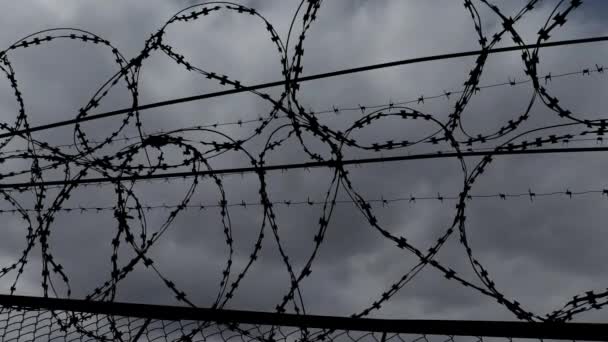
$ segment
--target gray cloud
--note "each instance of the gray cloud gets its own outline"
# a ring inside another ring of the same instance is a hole
[[[603,228],[605,199],[597,193],[570,200],[565,198],[475,199],[467,203],[468,234],[475,254],[509,298],[517,298],[525,307],[545,313],[561,306],[576,293],[606,287],[602,248],[608,238]],[[442,3],[403,1],[325,2],[305,41],[304,75],[378,62],[479,48],[470,17],[459,2]],[[348,315],[366,308],[418,260],[412,254],[398,249],[379,234],[351,204],[337,205],[310,277],[301,284],[310,313]],[[12,58],[33,125],[73,117],[98,87],[117,70],[109,51],[75,42],[62,42],[15,53]],[[473,57],[375,71],[302,84],[300,99],[305,108],[316,111],[428,97],[425,103],[410,106],[446,120],[455,98],[430,100],[430,96],[460,88],[474,62]],[[188,2],[145,1],[92,3],[31,1],[1,14],[7,29],[0,36],[5,47],[18,37],[46,27],[79,27],[106,37],[130,59],[143,48],[145,39]],[[254,18],[232,15],[210,16],[208,20],[172,27],[167,36],[169,43],[203,69],[226,74],[248,84],[280,79],[279,56],[267,36],[264,24]],[[203,307],[213,302],[227,255],[218,208],[183,212],[151,253],[161,271]],[[605,186],[602,154],[584,154],[573,156],[498,158],[474,186],[473,194],[534,191],[541,192],[594,189]],[[117,227],[111,213],[75,213],[60,214],[53,225],[52,248],[68,273],[76,297],[85,295],[110,276],[111,239]],[[378,313],[376,317],[514,319],[513,315],[488,298],[445,278],[429,266]],[[453,195],[461,191],[463,175],[456,160],[392,163],[351,169],[354,188],[366,198]],[[146,132],[255,118],[272,108],[254,95],[244,94],[146,111],[142,116]],[[424,251],[450,226],[456,202],[420,201],[373,205],[382,227],[403,235]],[[289,279],[268,226],[259,259],[228,306],[232,308],[272,310],[288,289]],[[188,73],[157,51],[141,69],[141,103],[224,89],[215,82]],[[521,114],[533,91],[530,85],[484,89],[473,99],[462,122],[470,132],[489,133]],[[282,240],[297,272],[311,253],[322,207],[275,205]],[[602,117],[605,106],[605,73],[557,79],[547,85],[572,111],[588,118]],[[331,174],[326,170],[273,172],[268,187],[271,200],[320,200],[328,189]],[[608,52],[603,44],[548,49],[541,53],[541,74],[573,71],[604,62]],[[234,272],[240,272],[252,251],[263,219],[262,207],[230,208],[235,245]],[[147,269],[140,265],[119,290],[120,300],[176,304],[172,293]],[[436,128],[427,123],[384,120],[357,132],[357,140],[369,142],[420,138]],[[607,27],[592,14],[602,12],[604,5],[592,4],[574,14],[552,39],[604,35]],[[482,79],[482,85],[525,78],[519,53],[491,56]],[[169,183],[140,184],[136,189],[147,204],[177,203],[189,183],[180,180]],[[297,2],[251,1],[285,39]],[[0,258],[4,263],[19,256],[25,234],[17,216],[6,216]],[[259,201],[256,176],[224,176],[228,202]],[[457,235],[452,237],[437,258],[473,282],[478,283]],[[116,198],[109,186],[78,189],[67,203],[71,206],[112,206]],[[530,42],[553,6],[549,1],[517,27]],[[35,293],[40,284],[39,254],[33,255],[19,293]],[[297,162],[306,156],[295,142],[269,155],[268,163]],[[523,130],[558,122],[556,115],[537,104]],[[342,111],[340,115],[328,114],[321,120],[334,129],[343,129],[361,115],[355,111]],[[124,87],[115,89],[98,110],[109,110],[130,105]],[[209,179],[193,197],[192,203],[217,203],[221,198]],[[213,161],[214,168],[245,166],[249,162],[237,151]],[[14,121],[15,104],[7,85],[0,96],[3,120]],[[117,126],[112,119],[85,126],[93,137],[102,138]],[[39,134],[40,138],[59,144],[72,143],[72,129]],[[246,136],[255,125],[220,127],[221,131],[232,136]],[[157,229],[166,211],[150,211],[146,218],[151,230]],[[493,33],[499,26],[496,16],[484,11],[484,31]],[[307,144],[328,154],[316,138],[308,136]],[[263,139],[252,141],[251,152],[258,155]],[[510,2],[504,13],[514,13],[519,5]],[[348,157],[370,156],[347,149]],[[221,139],[205,132],[196,139]],[[604,314],[586,315],[587,319],[606,319]],[[2,278],[3,293],[11,284]],[[407,152],[431,150],[424,146]],[[33,206],[31,195],[23,206]],[[124,249],[121,259],[133,254]],[[471,169],[476,160],[466,161]],[[24,147],[17,141],[11,147]]]

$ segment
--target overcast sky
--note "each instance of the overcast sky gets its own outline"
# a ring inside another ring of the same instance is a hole
[[[604,261],[608,233],[605,228],[608,200],[600,191],[608,186],[605,155],[596,153],[496,157],[472,188],[471,194],[505,194],[598,191],[569,197],[563,194],[544,197],[474,198],[466,203],[466,233],[476,259],[484,265],[500,291],[540,316],[562,307],[573,295],[606,289],[608,269]],[[307,75],[369,64],[480,48],[473,22],[462,1],[330,1],[323,2],[304,42],[303,75]],[[383,237],[350,202],[336,205],[310,275],[300,285],[308,314],[349,315],[366,309],[419,260]],[[474,57],[404,66],[303,83],[297,98],[306,111],[367,107],[363,114],[359,109],[320,114],[319,120],[334,130],[344,131],[372,107],[425,98],[406,105],[446,123],[458,97],[435,96],[460,90],[475,62]],[[120,70],[109,47],[67,39],[8,52],[31,126],[73,118],[107,80]],[[139,55],[146,41],[178,11],[194,3],[188,1],[144,0],[123,1],[31,0],[7,3],[1,13],[0,45],[5,49],[22,37],[49,28],[80,28],[105,38],[128,60]],[[170,25],[163,41],[200,69],[225,75],[246,85],[281,80],[281,59],[262,20],[255,16],[220,11],[193,22]],[[214,303],[228,255],[219,208],[183,210],[149,252],[157,268],[197,305],[206,308]],[[51,226],[50,251],[68,275],[73,298],[82,298],[111,277],[112,239],[119,228],[111,210],[58,212]],[[426,267],[370,318],[517,319],[494,299],[446,278],[434,268]],[[456,196],[462,189],[464,174],[456,158],[363,165],[349,168],[352,185],[364,199]],[[255,119],[268,114],[273,104],[248,93],[142,111],[142,131],[147,134],[195,126]],[[371,204],[380,226],[425,251],[450,227],[455,214],[455,200],[421,200]],[[225,308],[272,311],[289,289],[290,280],[270,227],[266,227],[260,255]],[[139,104],[227,89],[222,84],[186,70],[157,49],[144,61],[139,78]],[[481,89],[463,113],[462,124],[471,136],[490,134],[524,112],[535,90],[530,83]],[[323,206],[277,204],[274,208],[281,241],[297,275],[313,250]],[[605,117],[608,72],[554,78],[544,86],[579,118],[596,119]],[[326,168],[268,173],[267,188],[271,201],[321,201],[331,186],[332,172]],[[608,65],[606,43],[546,48],[540,52],[539,75],[560,74]],[[261,205],[229,208],[234,247],[230,284],[246,264],[257,240],[264,214]],[[157,274],[141,264],[118,285],[117,301],[181,305]],[[606,2],[589,0],[568,15],[566,24],[552,32],[551,41],[607,35]],[[430,122],[385,118],[351,136],[364,144],[421,139],[438,128]],[[144,205],[174,205],[183,199],[193,179],[175,179],[171,181],[140,182],[133,188]],[[526,80],[519,51],[489,56],[480,85]],[[0,262],[9,266],[21,256],[28,228],[19,216],[3,212],[0,245]],[[300,1],[257,1],[242,1],[267,18],[284,43]],[[456,232],[442,248],[435,260],[481,287]],[[259,203],[259,180],[252,174],[222,177],[227,203]],[[63,207],[112,207],[118,200],[111,185],[75,188]],[[532,42],[558,2],[545,0],[514,26],[526,42]],[[42,295],[41,254],[37,243],[17,287],[17,294]],[[269,153],[266,164],[310,161],[293,135],[285,145]],[[565,122],[538,100],[518,132]],[[91,114],[130,106],[131,97],[124,81],[116,85]],[[13,125],[18,109],[10,84],[5,77],[0,85],[0,119]],[[91,140],[102,141],[120,126],[122,116],[82,125]],[[216,204],[222,199],[212,179],[205,178],[192,196],[189,205]],[[55,145],[73,144],[73,126],[33,134],[35,139]],[[209,161],[213,168],[250,166],[243,152],[231,152]],[[501,30],[500,18],[477,0],[484,31],[488,37]],[[274,122],[246,147],[256,158],[273,129],[290,122],[283,118]],[[256,124],[218,126],[216,130],[237,139],[253,134]],[[161,208],[145,212],[148,232],[157,231],[171,211]],[[381,155],[399,155],[450,149],[449,144],[425,144]],[[556,134],[580,134],[586,127],[575,126],[521,137],[518,142]],[[505,16],[514,16],[528,1],[496,1]],[[305,134],[307,146],[328,158],[328,148],[316,136]],[[11,161],[0,168],[2,175],[30,168],[31,161]],[[139,142],[129,138],[95,153],[98,158]],[[220,136],[209,131],[180,135],[199,141],[223,141]],[[606,321],[606,310],[576,315],[578,321]],[[1,293],[8,293],[17,273],[13,271],[0,278]],[[34,208],[34,194],[13,194],[23,208]],[[595,135],[582,136],[568,146],[596,146]],[[345,158],[381,156],[377,153],[345,149]],[[3,148],[4,155],[27,145],[19,137]],[[123,240],[118,261],[125,263],[134,254]],[[130,123],[118,138],[137,136],[134,123]],[[290,41],[290,57],[302,26],[296,25]],[[55,276],[57,296],[66,296],[66,286]],[[513,133],[503,139],[474,147],[492,147],[517,135]],[[167,149],[168,161],[183,158],[175,150]],[[44,180],[59,179],[58,173],[45,170]],[[4,177],[3,182],[27,181],[28,177]],[[465,160],[470,172],[480,160],[473,158]],[[44,201],[48,205],[59,192],[51,190]],[[269,89],[268,94],[278,98],[282,89]],[[513,44],[508,34],[497,46]],[[64,146],[62,152],[76,154],[74,146]],[[4,200],[1,209],[12,209],[13,205]],[[349,199],[342,188],[336,198]]]

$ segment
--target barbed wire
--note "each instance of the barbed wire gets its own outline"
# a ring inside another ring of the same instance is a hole
[[[411,104],[425,105],[425,101],[430,101],[440,99],[450,100],[450,96],[461,94],[465,90],[457,90],[445,91],[444,89],[443,93],[427,96],[421,95],[415,99],[391,101],[378,104],[357,104],[357,106],[338,105],[334,105],[329,108],[316,111],[310,109],[309,113],[313,115],[334,114],[338,115],[343,112],[359,112],[364,115],[375,109]],[[595,73],[600,74],[604,74],[604,67],[595,63],[594,67],[584,67],[579,70],[554,74],[550,72],[541,77],[546,84],[555,80],[570,76],[589,76]],[[257,115],[257,119],[250,119],[240,118],[235,121],[224,121],[195,126],[185,127],[183,129],[188,131],[207,128],[215,128],[227,126],[240,126],[258,123],[263,121],[262,115]],[[507,86],[511,87],[531,83],[531,80],[527,79],[517,80],[517,77],[509,77],[507,82],[501,82],[481,85],[476,88],[478,92],[485,89]],[[125,136],[113,139],[112,143],[123,141],[141,140],[141,136]],[[64,144],[53,144],[57,148],[75,148],[79,143],[66,143]],[[0,151],[0,154],[5,154],[25,152],[28,149],[13,149],[15,150]],[[158,130],[152,134],[143,134],[143,137],[150,135],[170,134],[170,131]],[[276,119],[287,118],[287,115],[279,114],[275,116]],[[92,140],[90,144],[100,144],[104,141],[96,141]]]
[[[507,16],[496,6],[485,0],[464,0],[465,10],[472,16],[480,51],[420,58],[303,77],[304,42],[320,11],[322,0],[308,0],[300,3],[284,42],[271,23],[255,9],[230,2],[210,2],[191,6],[179,11],[145,41],[143,50],[128,60],[108,41],[90,32],[76,29],[56,29],[41,31],[20,39],[0,53],[0,68],[15,93],[18,113],[14,124],[0,123],[0,164],[27,163],[25,168],[0,172],[0,191],[6,207],[0,213],[20,214],[26,237],[26,245],[17,261],[0,268],[0,278],[14,274],[9,293],[14,294],[35,247],[40,248],[41,288],[44,296],[71,297],[70,279],[59,259],[53,256],[50,244],[56,212],[98,210],[98,207],[74,207],[66,204],[75,190],[89,183],[104,181],[114,188],[114,204],[98,211],[113,211],[116,227],[112,240],[111,271],[107,278],[86,295],[86,300],[113,301],[122,282],[139,264],[154,273],[179,302],[193,307],[197,306],[175,281],[165,276],[148,253],[185,209],[198,207],[192,201],[200,184],[208,181],[217,191],[220,221],[228,255],[211,309],[222,309],[233,298],[260,255],[263,239],[273,239],[290,284],[274,309],[278,313],[306,314],[302,282],[310,276],[338,203],[352,203],[371,229],[404,252],[417,258],[419,262],[383,291],[374,296],[371,304],[351,316],[361,318],[379,309],[428,266],[448,280],[492,299],[523,321],[564,322],[583,312],[604,307],[608,302],[608,290],[582,292],[553,312],[543,314],[531,311],[515,300],[505,296],[487,268],[476,258],[467,233],[466,208],[469,199],[559,196],[571,198],[582,195],[600,193],[606,195],[605,190],[505,193],[482,195],[472,193],[475,184],[493,161],[501,155],[604,151],[606,147],[557,149],[544,147],[576,141],[602,141],[608,124],[601,114],[595,113],[593,120],[564,106],[547,86],[554,78],[604,72],[603,65],[568,73],[539,76],[540,48],[608,40],[604,37],[555,42],[548,41],[567,21],[567,17],[583,4],[581,0],[559,1],[537,34],[535,44],[526,44],[514,27],[538,7],[540,0],[529,0],[515,15]],[[60,40],[96,45],[111,51],[119,71],[102,84],[74,119],[31,128],[11,60],[18,50],[38,48]],[[476,57],[463,89],[396,103],[327,109],[314,112],[300,101],[300,82],[398,65],[466,56]],[[216,73],[195,65],[168,43],[167,33],[170,28],[226,13],[248,16],[259,22],[277,52],[277,63],[285,80],[261,85],[247,86],[231,76]],[[356,164],[445,157],[456,158],[462,173],[462,186],[459,194],[386,199],[368,199],[360,192],[347,167]],[[282,205],[310,205],[310,201],[272,201],[268,188],[272,180],[267,171],[316,166],[329,167],[329,185],[321,198],[312,203],[321,208],[308,256],[296,268],[285,247],[275,212]],[[237,125],[252,124],[251,129],[240,139],[217,129],[219,125],[235,125],[229,122],[150,133],[145,132],[140,110],[199,99],[235,94],[245,91],[267,102],[273,109],[256,119],[235,121]],[[453,219],[439,238],[426,249],[414,245],[403,235],[391,232],[381,224],[372,205],[413,200],[456,200]],[[139,81],[146,59],[155,54],[162,54],[187,71],[226,87],[226,91],[144,105],[139,104]],[[490,134],[481,134],[464,124],[468,103],[485,88],[514,85],[531,83],[531,94],[525,109]],[[238,271],[233,264],[234,244],[230,208],[253,205],[259,206],[262,217],[248,261]],[[134,189],[136,183],[144,180],[186,176],[188,180],[180,200],[168,206],[145,205]],[[519,50],[527,80],[481,85],[481,77],[491,53]],[[355,138],[358,134],[390,119],[432,127],[432,131],[420,138],[375,136],[370,143]],[[259,199],[254,202],[228,203],[222,174],[238,174],[246,171],[255,175]],[[477,279],[469,279],[434,259],[437,253],[453,235],[457,235]],[[99,114],[91,114],[114,88],[120,87],[130,96],[130,108]],[[72,145],[54,145],[33,136],[33,132],[69,125],[74,125]],[[455,101],[449,115],[434,115],[405,105],[452,96]],[[361,114],[345,130],[332,129],[320,121],[320,114],[359,110]],[[307,160],[298,164],[267,165],[268,160],[289,144],[296,144]],[[561,123],[524,130],[522,125],[532,116],[533,105],[541,105],[552,113]],[[91,128],[85,129],[81,122],[124,114],[109,132],[94,130],[96,136],[103,134],[105,138],[90,139]],[[428,144],[448,146],[450,152],[387,157],[382,154]],[[153,234],[147,227],[146,211],[159,207],[171,211]],[[215,168],[215,163],[228,155],[246,160],[253,167],[229,169]],[[497,18],[500,28],[489,34],[481,23],[479,7],[484,8]],[[332,329],[310,336],[303,332],[310,342],[332,337]],[[19,138],[27,143],[27,149],[2,151]],[[18,194],[25,191],[34,194],[33,205],[25,205]],[[364,159],[347,159],[353,152],[370,153],[381,156]],[[186,340],[208,327],[202,323],[181,337]],[[507,48],[494,47],[508,36],[517,45]],[[95,336],[77,320],[72,324],[85,336]],[[272,96],[263,90],[272,86],[282,86],[281,95]],[[108,152],[105,148],[117,142],[125,142],[118,152]],[[126,249],[135,254],[125,262],[118,262]],[[184,138],[183,133],[201,134],[202,139]],[[114,321],[109,320],[110,330],[120,335]],[[63,175],[61,180],[47,181],[50,175]],[[138,136],[124,136],[128,129],[136,130]],[[8,182],[18,178],[29,177],[27,182]],[[316,152],[320,143],[330,152]],[[480,160],[470,161],[469,156],[481,156]],[[338,200],[338,192],[347,196]],[[236,326],[231,331],[243,333]],[[487,149],[490,140],[496,144]]]
[[[561,191],[537,192],[530,189],[526,192],[512,193],[502,191],[491,194],[471,194],[467,195],[467,200],[480,199],[495,199],[506,200],[511,198],[520,199],[529,199],[532,203],[536,198],[559,197],[569,199],[574,199],[581,196],[593,194],[600,194],[608,200],[608,189],[603,189],[572,191],[568,189]],[[135,206],[127,206],[125,210],[135,211],[142,209],[148,211],[153,210],[192,209],[203,210],[215,208],[229,208],[233,207],[237,208],[258,207],[265,205],[262,203],[242,200],[241,202],[225,203],[213,203],[209,202],[205,203],[201,202],[184,205],[180,203],[174,204],[143,204],[139,207]],[[402,202],[406,202],[409,204],[415,204],[421,201],[431,201],[445,203],[459,199],[459,195],[443,195],[439,191],[434,195],[416,195],[410,194],[406,196],[395,197],[385,196],[378,198],[368,198],[366,202],[379,204],[383,207]],[[75,206],[59,208],[53,211],[69,213],[105,212],[117,210],[116,206]],[[312,200],[308,196],[306,200],[276,200],[271,202],[272,205],[283,205],[286,207],[309,206],[315,206],[324,205],[326,201],[320,200]],[[33,213],[40,211],[49,211],[53,209],[38,209],[32,208],[12,209],[4,209],[0,208],[0,215],[5,214],[18,214],[22,211]],[[330,201],[332,205],[347,204],[355,204],[356,202],[351,199],[338,199]]]

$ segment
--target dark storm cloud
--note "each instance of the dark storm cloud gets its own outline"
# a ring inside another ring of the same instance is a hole
[[[542,313],[557,308],[577,292],[606,287],[601,249],[608,237],[603,228],[605,203],[599,195],[584,200],[548,199],[472,200],[467,211],[469,235],[476,257],[487,266],[500,289],[526,306]],[[379,62],[478,48],[470,16],[459,2],[444,3],[392,1],[326,1],[305,43],[304,70],[308,74]],[[310,277],[302,285],[309,312],[346,315],[363,310],[418,260],[381,237],[349,203],[337,207]],[[53,47],[15,53],[17,74],[36,122],[47,122],[71,116],[116,69],[109,54],[88,46],[83,53],[79,44],[59,44]],[[51,26],[86,28],[110,40],[129,58],[135,56],[151,33],[188,2],[147,1],[90,3],[33,1],[4,16],[5,26],[22,35]],[[253,18],[228,15],[193,24],[175,26],[168,34],[171,43],[198,66],[242,80],[244,84],[277,80],[280,75],[279,57],[265,34],[264,26]],[[315,110],[413,99],[459,89],[473,65],[474,58],[389,69],[303,84],[300,96],[303,107]],[[194,302],[206,307],[213,301],[227,254],[216,208],[183,213],[151,252],[163,273],[186,291]],[[604,186],[603,157],[583,154],[574,158],[508,158],[496,160],[473,188],[475,194],[506,192],[580,190]],[[52,245],[71,278],[76,297],[86,294],[110,275],[111,241],[116,224],[110,212],[103,214],[71,214],[58,216]],[[428,267],[376,315],[380,317],[455,318],[514,318],[492,300],[445,278]],[[357,168],[351,170],[355,189],[368,198],[456,194],[461,190],[463,174],[455,159],[430,162],[407,162]],[[148,131],[251,118],[268,110],[269,106],[250,94],[169,107],[142,114]],[[417,202],[373,206],[381,224],[389,231],[402,234],[424,251],[451,225],[454,203]],[[289,280],[268,227],[260,258],[229,305],[233,308],[272,310],[288,288]],[[473,100],[462,121],[470,132],[488,133],[521,114],[532,92],[530,85],[482,90]],[[211,81],[190,75],[158,52],[144,64],[141,82],[142,103],[222,89]],[[277,204],[277,220],[283,242],[297,271],[310,256],[321,210],[319,206],[286,208]],[[322,200],[331,178],[327,169],[273,174],[268,188],[272,200]],[[605,76],[595,75],[586,78],[560,79],[548,87],[574,109],[595,118],[604,112]],[[543,50],[542,72],[566,72],[606,62],[606,45]],[[259,207],[230,209],[235,238],[235,271],[239,272],[251,252],[260,228],[262,213]],[[119,294],[120,300],[175,304],[173,296],[157,277],[142,266],[129,276]],[[420,137],[436,128],[429,125],[385,120],[357,133],[357,140],[366,141]],[[600,13],[604,6],[590,3],[590,8],[573,15],[555,39],[600,35],[607,30],[596,20],[588,20],[590,13]],[[505,81],[510,77],[525,78],[518,53],[491,56],[482,84]],[[246,3],[260,9],[284,39],[298,2],[278,1],[255,1]],[[225,176],[228,202],[258,201],[259,183],[254,176]],[[137,189],[148,203],[177,203],[187,184],[182,180],[169,184],[143,185]],[[475,282],[464,250],[454,235],[437,258]],[[0,261],[18,256],[23,238],[18,220],[6,221]],[[114,199],[111,189],[84,188],[71,197],[69,205],[112,205]],[[549,1],[528,20],[524,19],[518,28],[531,40],[552,7]],[[446,119],[455,101],[442,99],[411,106]],[[294,162],[305,156],[295,144],[270,154],[270,162]],[[538,104],[526,129],[558,120]],[[323,119],[333,128],[342,129],[359,114],[351,111]],[[220,198],[212,185],[205,185],[194,197],[193,202],[216,203]],[[129,104],[122,87],[100,110],[121,108]],[[20,288],[26,292],[39,286],[39,270],[33,267]],[[71,143],[71,131],[66,129],[60,134],[45,133],[44,137],[56,143]],[[222,159],[223,166],[243,166],[248,160],[235,153]],[[90,129],[92,135],[101,137],[115,125],[109,119]],[[2,96],[3,119],[13,118],[14,99]],[[246,135],[253,126],[227,127],[221,130],[235,136]],[[492,33],[498,27],[495,15],[487,13],[484,29]],[[150,212],[146,218],[151,227],[157,227],[164,213]],[[6,46],[18,38],[4,30],[0,37]],[[514,13],[518,5],[510,2],[505,13]],[[257,141],[251,149],[257,155],[261,141]],[[467,161],[470,169],[476,164],[473,159]]]

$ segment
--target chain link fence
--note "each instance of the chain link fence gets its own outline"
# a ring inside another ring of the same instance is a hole
[[[246,311],[151,305],[0,295],[0,341],[201,341],[226,342],[230,341],[291,342],[305,341],[368,342],[412,342],[517,341],[524,340],[535,341],[558,340],[591,341],[608,341],[608,324],[578,323],[472,321],[420,320],[389,320],[271,313]]]

